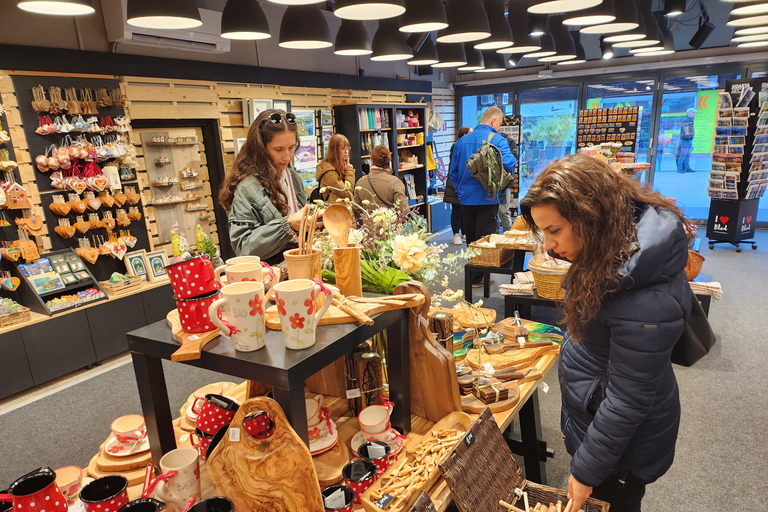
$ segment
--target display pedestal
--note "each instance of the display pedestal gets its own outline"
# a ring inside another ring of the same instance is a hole
[[[757,248],[755,241],[750,239],[754,236],[759,199],[755,199],[735,201],[711,199],[706,235],[709,241],[709,248],[713,250],[714,244],[729,243],[735,246],[737,253],[741,251],[739,244],[752,244],[753,249]]]

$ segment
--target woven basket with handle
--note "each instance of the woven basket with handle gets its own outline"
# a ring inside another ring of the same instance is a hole
[[[488,242],[490,239],[490,235],[482,238],[473,243],[469,244],[469,248],[480,249],[482,254],[469,258],[468,264],[480,266],[499,267],[509,262],[514,257],[514,250],[510,249],[497,247],[490,248],[476,245],[477,243]]]
[[[693,281],[699,274],[701,270],[703,262],[706,260],[702,255],[695,251],[689,249],[688,254],[688,260],[685,269],[686,274],[689,281]]]
[[[530,262],[527,269],[532,272],[537,292],[539,297],[551,300],[559,300],[561,301],[565,299],[565,290],[561,285],[563,277],[568,273],[568,268],[548,268],[538,266]]]

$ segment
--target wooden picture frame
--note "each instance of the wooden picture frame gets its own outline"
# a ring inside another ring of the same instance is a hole
[[[146,250],[142,250],[125,253],[124,260],[126,267],[126,275],[139,277],[144,281],[149,281],[148,271],[148,267]]]
[[[157,250],[157,251],[146,253],[147,271],[147,276],[150,282],[158,282],[170,279],[165,268],[170,264],[166,253],[162,250]]]

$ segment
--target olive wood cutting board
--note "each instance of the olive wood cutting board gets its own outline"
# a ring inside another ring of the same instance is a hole
[[[345,442],[340,437],[337,444],[329,451],[313,457],[313,461],[321,489],[339,483],[342,479],[342,472],[343,468],[350,460],[350,454]]]
[[[415,297],[404,300],[395,300],[390,303],[382,302],[386,297],[374,299],[369,303],[360,302],[356,299],[352,304],[361,312],[369,316],[391,310],[411,308],[424,304],[425,299],[424,295],[418,294]],[[353,323],[357,321],[354,317],[348,314],[332,304],[320,320],[319,325],[331,325],[338,324]],[[272,330],[281,330],[277,306],[272,306],[265,311],[264,318],[266,327]]]
[[[174,309],[166,317],[168,325],[172,332],[173,338],[183,346],[171,355],[171,360],[178,362],[199,359],[204,346],[215,339],[219,337],[220,333],[219,329],[200,333],[189,333],[182,330],[179,318],[178,310]]]
[[[130,470],[113,472],[106,472],[98,469],[97,461],[99,456],[97,453],[91,460],[87,468],[87,472],[89,476],[95,479],[112,475],[119,474],[125,477],[128,481],[128,486],[138,485],[143,483],[145,471],[145,467]]]
[[[554,331],[558,330],[555,326],[547,326],[547,324],[543,324],[524,319],[521,319],[522,327],[541,326],[545,326],[545,328],[550,328],[553,332],[541,332],[541,329],[535,329],[529,328],[529,341],[533,342],[550,341],[560,344],[563,340],[563,336]],[[504,335],[508,339],[512,341],[516,341],[516,337],[514,336],[515,318],[510,317],[502,320],[493,325],[496,331]]]
[[[501,401],[490,404],[486,404],[475,396],[474,394],[464,395],[461,398],[463,412],[480,414],[487,406],[494,413],[505,411],[512,408],[518,403],[520,396],[519,386],[517,381],[501,382],[495,379],[491,379],[491,384],[499,388],[504,387],[509,390],[509,398]]]

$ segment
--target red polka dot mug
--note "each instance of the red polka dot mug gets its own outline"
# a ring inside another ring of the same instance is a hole
[[[82,488],[79,497],[87,512],[116,512],[129,501],[127,492],[128,480],[124,477],[120,475],[111,475],[96,479]]]
[[[183,330],[190,333],[199,333],[213,330],[217,328],[211,320],[209,310],[212,303],[218,299],[220,295],[218,289],[213,293],[202,297],[198,297],[190,299],[176,299],[177,307],[180,323]]]
[[[390,456],[391,450],[388,444],[380,441],[370,441],[361,445],[358,449],[358,455],[363,459],[376,465],[377,469],[377,478],[381,476],[390,466],[392,457]]]
[[[212,435],[216,434],[221,428],[231,423],[239,407],[238,403],[231,399],[222,395],[212,394],[205,395],[205,401],[198,416],[196,423],[196,427],[204,433]]]
[[[341,511],[348,512],[352,512],[355,501],[355,492],[348,487],[341,485],[333,485],[322,490],[322,495],[325,512],[337,512]]]
[[[201,460],[205,461],[207,457],[206,458],[206,454],[209,448],[211,442],[215,434],[208,434],[203,432],[199,429],[195,429],[195,431],[190,434],[190,442],[193,447],[197,448]]]
[[[257,411],[257,412],[250,414],[243,419],[243,426],[248,434],[257,439],[266,439],[272,436],[274,433],[275,422],[266,411]]]
[[[220,283],[216,281],[214,269],[209,259],[203,256],[199,256],[188,260],[172,264],[165,268],[170,280],[173,291],[177,299],[188,299],[198,297],[209,294],[216,291],[220,288]]]
[[[355,492],[355,503],[360,504],[362,495],[377,479],[377,468],[375,464],[369,461],[361,460],[355,460],[345,465],[342,471],[345,485],[350,488]]]
[[[0,494],[0,502],[12,502],[14,510],[18,510],[26,512],[66,512],[68,508],[67,501],[55,482],[56,474],[51,468],[46,467],[35,470],[21,477],[11,484],[7,493]]]

